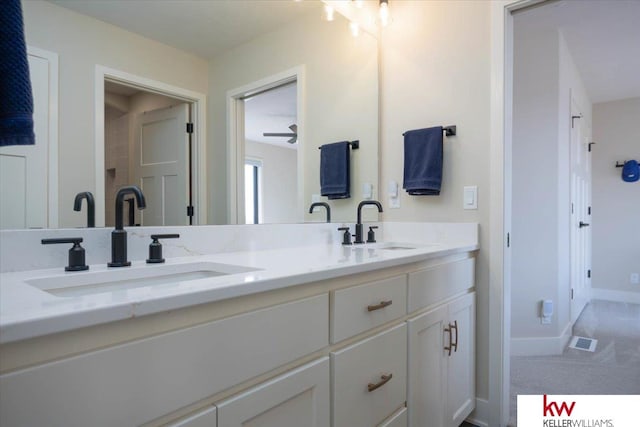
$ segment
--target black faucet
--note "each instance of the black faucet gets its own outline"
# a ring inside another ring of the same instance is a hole
[[[78,193],[75,197],[74,206],[74,211],[80,211],[81,207],[82,199],[87,199],[87,228],[95,228],[95,202],[94,197],[92,193],[87,191]]]
[[[146,208],[146,202],[141,190],[136,186],[127,186],[120,188],[116,196],[115,219],[115,229],[112,233],[112,261],[107,265],[111,267],[119,267],[130,266],[131,264],[127,259],[127,233],[123,228],[123,205],[124,197],[128,194],[134,194],[139,210]]]
[[[325,202],[315,202],[310,205],[309,212],[311,214],[316,206],[318,206],[325,207],[326,211],[326,222],[329,223],[331,222],[331,210],[329,204]]]
[[[375,205],[378,209],[379,212],[383,212],[382,206],[379,201],[371,200],[362,201],[358,204],[357,211],[357,222],[355,226],[356,233],[355,238],[354,244],[360,244],[365,243],[363,239],[363,229],[361,215],[361,211],[363,206],[368,205]]]

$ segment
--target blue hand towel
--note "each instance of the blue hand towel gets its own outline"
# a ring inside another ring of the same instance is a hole
[[[622,171],[622,177],[623,181],[628,182],[635,182],[640,180],[640,166],[637,160],[630,160],[625,162]]]
[[[15,145],[32,145],[36,142],[33,130],[33,104],[25,40],[24,36],[21,4],[20,0],[3,0],[0,10],[0,146]]]
[[[326,196],[330,199],[339,199],[350,198],[350,148],[348,140],[324,145],[320,147],[321,154],[320,165],[320,175],[321,195]]]
[[[439,195],[441,187],[442,178],[443,156],[443,128],[440,126],[428,128],[408,131],[404,133],[404,171],[403,188],[411,195]]]

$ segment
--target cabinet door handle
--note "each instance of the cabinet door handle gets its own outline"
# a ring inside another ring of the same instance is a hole
[[[382,386],[388,382],[392,379],[392,373],[387,374],[389,375],[381,375],[381,380],[377,383],[369,383],[367,387],[368,387],[368,391],[371,392]]]
[[[451,324],[448,325],[448,326],[443,329],[445,330],[443,331],[448,332],[449,338],[449,346],[445,346],[444,349],[444,350],[448,351],[448,356],[451,356],[452,348],[453,347],[452,340],[452,333]]]
[[[454,352],[457,352],[458,340],[458,329],[457,320],[455,320],[453,325],[450,324],[450,328],[453,330],[455,330],[455,342],[451,344],[451,347],[453,347]]]
[[[389,301],[382,301],[378,304],[373,305],[369,305],[368,304],[367,309],[369,312],[381,309],[386,307],[392,305],[392,300],[387,300]]]

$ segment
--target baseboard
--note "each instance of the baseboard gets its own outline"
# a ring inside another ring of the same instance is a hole
[[[592,299],[618,302],[640,304],[640,292],[624,291],[612,290],[596,288],[592,288],[591,293]]]
[[[489,413],[489,405],[487,400],[476,398],[475,408],[473,412],[469,416],[466,420],[467,422],[479,427],[488,427]]]
[[[570,321],[565,327],[561,335],[553,337],[518,338],[511,338],[511,356],[537,356],[558,355],[562,354],[572,335],[572,325]]]

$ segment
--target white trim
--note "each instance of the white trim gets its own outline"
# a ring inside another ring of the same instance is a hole
[[[491,33],[491,87],[490,112],[491,116],[490,131],[490,195],[489,270],[490,274],[489,293],[489,415],[488,426],[506,426],[509,420],[510,356],[511,287],[510,282],[511,270],[509,253],[506,249],[506,233],[510,232],[511,216],[510,176],[511,158],[511,106],[512,96],[511,79],[513,64],[512,42],[513,38],[513,11],[534,5],[546,0],[497,0],[490,3]]]
[[[227,111],[227,154],[228,178],[227,199],[228,203],[227,218],[229,224],[244,223],[244,188],[239,171],[243,171],[244,143],[238,143],[244,140],[244,107],[243,98],[258,93],[295,81],[297,82],[297,105],[298,143],[297,154],[298,171],[303,169],[306,137],[305,132],[306,127],[304,122],[305,114],[306,85],[305,80],[305,65],[300,65],[231,90],[227,91],[226,99]],[[304,208],[304,174],[298,173],[298,202],[299,222],[303,222]]]
[[[105,227],[105,212],[104,201],[105,197],[104,168],[104,80],[108,80],[143,89],[147,91],[183,100],[192,104],[192,118],[194,122],[193,143],[195,163],[194,168],[194,202],[197,207],[195,213],[194,224],[207,224],[206,164],[206,95],[186,89],[96,64],[94,101],[95,121],[94,137],[95,141],[95,184],[96,227]]]
[[[48,181],[47,185],[48,197],[48,204],[47,208],[48,212],[47,225],[48,228],[58,228],[59,224],[59,197],[58,144],[59,120],[59,67],[58,54],[53,52],[31,46],[27,46],[27,55],[40,57],[47,60],[49,73],[49,102],[48,145]]]
[[[613,290],[597,288],[591,288],[591,300],[601,300],[626,303],[640,304],[640,292],[628,291]]]
[[[548,337],[514,338],[511,339],[511,356],[540,356],[561,355],[566,347],[572,335],[572,323],[568,323],[563,332],[560,336]]]
[[[489,411],[489,404],[488,400],[476,398],[475,402],[475,408],[471,415],[466,419],[467,422],[472,424],[478,427],[488,427]]]

